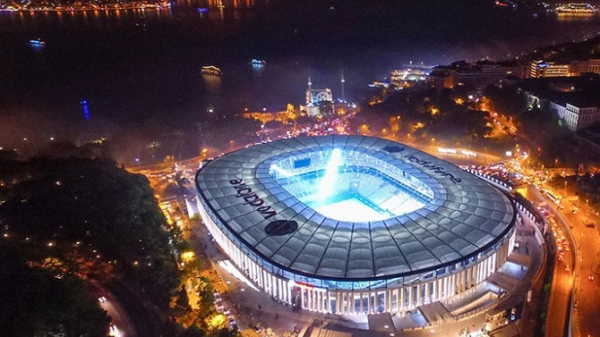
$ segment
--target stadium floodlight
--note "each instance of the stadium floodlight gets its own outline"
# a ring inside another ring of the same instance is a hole
[[[338,175],[338,169],[342,162],[342,155],[340,149],[333,149],[331,156],[326,166],[324,175],[319,183],[318,194],[320,199],[323,200],[329,198],[335,191],[335,185]]]
[[[286,170],[285,170],[281,168],[276,165],[271,165],[270,167],[270,171],[275,172],[279,175],[280,175],[287,178],[288,176],[289,178],[292,174]]]

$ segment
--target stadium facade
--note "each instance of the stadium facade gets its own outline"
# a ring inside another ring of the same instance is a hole
[[[512,201],[495,187],[447,162],[402,144],[373,137],[337,135],[286,139],[238,150],[203,164],[196,176],[198,210],[206,226],[222,250],[242,272],[260,288],[276,299],[308,310],[339,314],[368,314],[382,312],[404,313],[424,304],[455,299],[481,284],[504,264],[514,244],[516,212]]]

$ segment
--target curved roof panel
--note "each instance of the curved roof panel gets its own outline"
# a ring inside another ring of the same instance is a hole
[[[505,236],[514,224],[515,212],[511,201],[495,187],[447,162],[405,145],[388,140],[371,137],[337,135],[333,136],[292,138],[258,145],[227,154],[204,165],[197,175],[196,182],[200,196],[220,220],[219,227],[238,238],[240,243],[267,261],[285,270],[311,277],[330,279],[370,279],[419,273],[437,269],[469,258],[491,247]],[[334,149],[361,154],[360,160],[369,165],[388,172],[403,172],[429,187],[433,196],[423,207],[411,212],[380,221],[364,222],[349,222],[336,220],[322,215],[282,188],[269,171],[270,166],[283,160]],[[273,236],[267,234],[264,227],[277,220],[295,220],[298,228],[288,234]]]

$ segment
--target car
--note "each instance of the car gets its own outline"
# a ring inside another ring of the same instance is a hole
[[[118,337],[122,336],[120,331],[115,325],[111,324],[109,330],[109,336]]]
[[[588,280],[593,281],[594,281],[595,276],[593,274],[589,274],[588,276]]]
[[[100,296],[98,299],[100,303],[105,303],[107,300],[105,296]]]

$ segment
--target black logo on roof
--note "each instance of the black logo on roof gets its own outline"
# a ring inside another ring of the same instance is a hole
[[[384,146],[383,150],[389,153],[399,153],[404,151],[405,149],[406,148],[395,145],[389,145],[385,147]]]
[[[271,222],[265,227],[265,231],[268,235],[273,236],[282,236],[290,234],[294,232],[298,229],[298,223],[293,220],[278,220]]]

